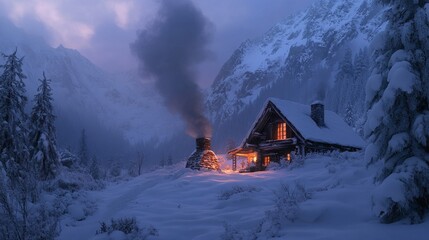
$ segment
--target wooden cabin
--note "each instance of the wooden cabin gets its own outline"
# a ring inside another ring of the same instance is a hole
[[[342,118],[335,113],[331,111],[324,110],[324,106],[321,102],[317,101],[310,105],[305,105],[290,101],[270,98],[265,104],[256,121],[248,133],[240,146],[228,152],[232,157],[233,165],[233,169],[237,171],[237,161],[240,157],[242,162],[246,162],[245,166],[238,166],[247,170],[256,171],[264,170],[268,166],[270,162],[278,162],[282,159],[290,162],[294,157],[313,152],[342,151],[356,151],[364,148],[364,141],[346,124]]]

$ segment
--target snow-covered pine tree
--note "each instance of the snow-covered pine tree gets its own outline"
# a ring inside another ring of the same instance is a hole
[[[56,146],[55,126],[54,125],[55,117],[53,113],[52,98],[52,90],[49,84],[51,80],[46,78],[45,73],[43,73],[43,79],[39,79],[40,85],[37,90],[38,91],[34,99],[35,104],[34,104],[31,115],[30,137],[31,147],[31,160],[36,163],[39,177],[41,180],[51,179],[55,177],[59,163],[59,159]]]
[[[88,166],[89,164],[89,154],[88,150],[87,139],[86,130],[84,129],[82,129],[81,134],[79,145],[79,153],[80,163],[84,166]]]
[[[94,155],[91,160],[90,169],[90,173],[92,177],[96,180],[99,180],[101,177],[101,173],[97,157]]]
[[[345,114],[344,119],[347,124],[352,127],[356,126],[355,125],[355,114],[353,108],[353,104],[349,101],[345,110]]]
[[[145,156],[143,152],[138,152],[137,159],[137,168],[138,172],[137,170],[138,175],[141,175],[143,165]]]
[[[173,165],[173,161],[172,156],[170,153],[167,158],[167,160],[166,165],[170,166]]]
[[[145,157],[143,153],[143,152],[138,151],[136,157],[135,155],[135,160],[131,162],[128,170],[128,174],[133,177],[140,176],[142,171],[144,159]]]
[[[7,174],[11,181],[17,180],[23,172],[24,173],[29,166],[29,155],[27,137],[28,131],[26,122],[28,117],[24,110],[28,98],[25,95],[25,85],[23,81],[26,77],[22,72],[23,58],[18,58],[16,50],[10,55],[1,54],[6,60],[4,65],[0,65],[1,68],[3,68],[3,72],[0,77],[0,160],[7,173]]]
[[[363,115],[365,108],[365,85],[368,78],[370,74],[370,59],[368,55],[368,48],[364,48],[359,50],[354,59],[354,71],[353,94],[349,97],[353,102],[353,106],[357,115]]]
[[[375,48],[375,65],[366,86],[366,100],[369,109],[365,126],[365,134],[370,144],[366,147],[365,158],[371,163],[380,163],[380,170],[375,178],[379,184],[373,196],[373,210],[379,217],[381,222],[390,223],[407,217],[413,222],[419,222],[429,207],[429,83],[429,11],[429,2],[420,0],[378,0],[389,7],[386,17],[389,23],[385,31],[378,36],[373,44]]]
[[[159,164],[161,166],[159,167],[164,167],[166,164],[166,162],[164,154],[163,154]]]
[[[122,169],[121,165],[120,164],[118,159],[112,159],[110,162],[110,167],[109,171],[110,177],[119,177],[121,175]]]
[[[2,220],[0,226],[0,238],[5,239],[29,239],[30,236],[35,237],[32,231],[36,229],[40,230],[41,223],[33,218],[39,214],[33,207],[36,206],[39,192],[39,185],[36,179],[35,169],[35,165],[30,159],[27,122],[28,118],[24,110],[27,99],[25,95],[25,86],[23,80],[25,76],[22,71],[23,58],[17,58],[17,50],[10,55],[3,54],[6,60],[4,65],[1,65],[3,72],[0,77],[0,175],[0,217]]]

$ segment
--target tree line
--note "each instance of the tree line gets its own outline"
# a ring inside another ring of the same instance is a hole
[[[25,112],[27,101],[24,79],[27,79],[22,70],[23,58],[17,58],[17,49],[11,55],[2,54],[6,62],[0,66],[3,70],[0,76],[0,205],[0,239],[23,239],[54,236],[57,232],[58,222],[52,219],[42,207],[37,208],[41,190],[40,181],[52,179],[56,176],[59,163],[59,158],[56,148],[56,144],[53,108],[52,103],[52,91],[49,80],[43,72],[40,82],[30,115]]]

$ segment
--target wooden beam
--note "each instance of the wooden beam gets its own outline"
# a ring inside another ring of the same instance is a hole
[[[232,168],[232,170],[235,171],[237,170],[237,157],[235,154],[233,157]]]

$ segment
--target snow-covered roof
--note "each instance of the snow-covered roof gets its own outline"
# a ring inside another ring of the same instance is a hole
[[[316,142],[326,143],[352,147],[363,148],[365,144],[361,137],[353,131],[351,127],[346,124],[342,118],[332,111],[325,110],[325,127],[319,127],[310,116],[311,110],[310,106],[290,101],[273,98],[269,98],[264,106],[265,109],[270,102],[273,103],[278,109],[282,115],[286,118],[305,139]],[[258,116],[259,119],[262,116]]]

